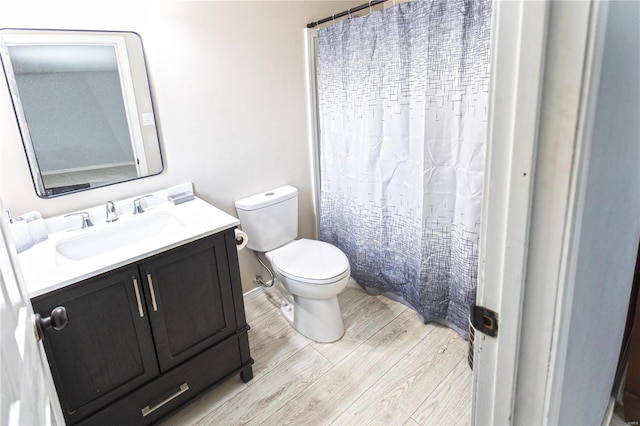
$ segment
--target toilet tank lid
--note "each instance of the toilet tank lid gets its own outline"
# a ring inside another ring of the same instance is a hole
[[[296,188],[290,185],[286,185],[278,188],[266,191],[262,193],[250,196],[236,201],[235,204],[236,209],[250,211],[280,203],[296,197],[298,192]]]

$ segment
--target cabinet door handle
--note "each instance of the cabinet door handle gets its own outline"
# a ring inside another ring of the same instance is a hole
[[[144,317],[144,313],[141,301],[137,279],[134,277],[132,277],[133,284],[139,312],[139,315],[141,318]]]
[[[45,331],[52,328],[55,330],[61,330],[65,328],[69,321],[66,308],[62,306],[58,306],[52,310],[50,317],[42,317],[38,312],[34,316],[34,329],[37,341],[44,340],[45,336]]]
[[[143,417],[145,417],[152,413],[163,406],[179,396],[189,390],[189,385],[185,382],[180,387],[178,391],[160,402],[152,407],[148,406],[141,409]]]
[[[147,276],[152,302],[153,310],[155,311],[159,310],[157,308],[156,298],[153,285],[153,281],[150,273],[148,272],[147,271]]]

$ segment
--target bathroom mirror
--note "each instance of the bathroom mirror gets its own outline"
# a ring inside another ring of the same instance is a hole
[[[37,196],[46,198],[158,174],[162,172],[163,165],[141,39],[138,34],[130,32],[0,29],[0,55]]]

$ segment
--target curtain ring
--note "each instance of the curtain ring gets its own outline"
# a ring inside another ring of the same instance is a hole
[[[374,11],[372,11],[372,6],[371,4],[373,0],[369,0],[369,12],[370,14]]]
[[[348,19],[351,20],[352,18],[351,13],[351,9],[348,9],[347,11],[348,15]]]

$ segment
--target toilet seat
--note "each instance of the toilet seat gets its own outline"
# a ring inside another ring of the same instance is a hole
[[[286,277],[299,281],[318,285],[334,283],[344,278],[350,274],[349,262],[346,256],[340,249],[326,242],[306,239],[299,239],[291,242],[266,254],[277,272]]]

